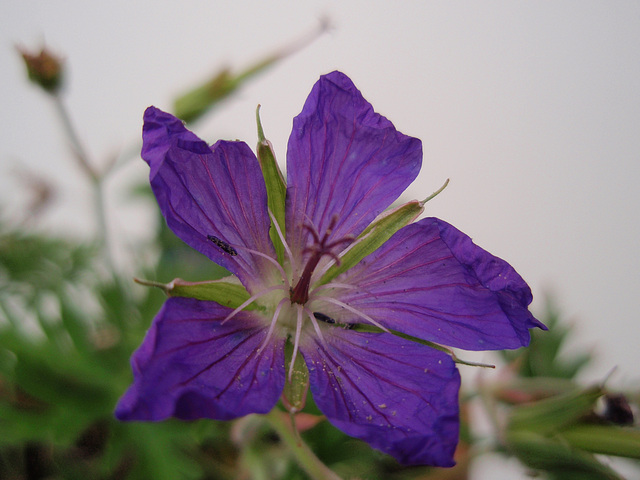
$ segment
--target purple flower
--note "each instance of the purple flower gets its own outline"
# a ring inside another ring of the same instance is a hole
[[[382,213],[417,176],[422,160],[421,141],[399,133],[387,119],[377,114],[345,75],[336,71],[319,79],[294,123],[288,146],[285,221],[280,223],[267,206],[271,199],[258,159],[244,142],[219,141],[211,147],[191,133],[178,119],[151,106],[144,114],[142,157],[149,163],[151,185],[169,226],[182,240],[234,274],[227,284],[244,287],[246,301],[230,306],[218,302],[182,297],[169,298],[155,319],[142,344],[132,357],[134,382],[118,404],[115,415],[122,420],[159,420],[169,417],[231,419],[251,413],[266,413],[275,407],[301,353],[308,369],[308,382],[316,404],[334,426],[407,464],[453,465],[459,427],[458,392],[461,378],[450,356],[430,343],[472,350],[511,349],[529,344],[529,328],[545,327],[528,312],[531,290],[509,264],[476,246],[469,237],[437,218],[426,218],[389,233],[381,246],[371,247],[384,218],[397,218],[399,213]],[[362,245],[369,248],[361,259],[353,255]]]

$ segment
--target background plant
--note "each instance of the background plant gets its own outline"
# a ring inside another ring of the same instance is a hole
[[[111,163],[99,170],[87,155],[67,113],[61,88],[65,64],[45,49],[37,54],[22,52],[30,79],[43,89],[52,102],[72,147],[72,157],[93,187],[96,214],[100,228],[93,242],[48,237],[38,232],[31,222],[18,224],[0,220],[0,478],[209,479],[304,479],[308,475],[300,466],[283,421],[254,415],[231,422],[203,422],[119,423],[113,417],[113,407],[130,382],[129,358],[165,297],[160,289],[133,289],[133,279],[121,273],[109,255],[109,232],[104,219],[103,183],[120,164]],[[582,385],[575,379],[591,357],[581,352],[563,355],[563,346],[571,333],[550,302],[541,318],[551,329],[546,333],[535,333],[530,348],[502,354],[497,371],[481,375],[480,385],[467,385],[462,409],[468,413],[455,468],[447,470],[403,466],[336,430],[324,420],[311,402],[297,420],[301,437],[322,462],[343,478],[459,478],[468,478],[470,466],[477,456],[492,452],[518,459],[528,468],[550,478],[621,479],[603,455],[640,459],[640,435],[633,415],[639,392],[610,392],[604,379],[601,385]],[[183,276],[192,280],[217,278],[224,273],[179,241],[161,222],[151,244],[145,247],[161,253],[153,263],[139,263],[139,276],[165,282]],[[286,48],[238,74],[225,70],[176,99],[175,113],[187,121],[197,121],[245,83],[292,51]],[[493,422],[487,436],[476,434],[471,406],[479,404]],[[146,185],[137,192],[152,199]]]

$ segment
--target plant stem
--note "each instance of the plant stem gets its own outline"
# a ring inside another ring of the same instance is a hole
[[[81,170],[91,182],[94,190],[94,198],[98,229],[97,236],[104,250],[105,259],[109,268],[114,275],[116,271],[115,262],[112,256],[110,239],[106,216],[106,210],[104,190],[104,181],[108,172],[101,173],[92,166],[88,155],[81,142],[60,94],[55,94],[52,98],[58,115],[62,123],[63,129],[71,144],[74,155]]]
[[[74,151],[75,157],[81,169],[94,183],[98,183],[100,180],[100,176],[90,163],[86,152],[80,141],[60,94],[53,95],[54,104],[57,113],[62,122],[62,125]]]
[[[340,480],[340,478],[323,463],[318,458],[311,450],[307,444],[294,432],[292,427],[286,420],[282,412],[275,408],[272,411],[264,416],[278,435],[283,443],[287,445],[298,463],[313,480]]]

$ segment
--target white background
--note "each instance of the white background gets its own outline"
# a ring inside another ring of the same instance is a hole
[[[637,309],[640,287],[640,187],[640,3],[634,1],[486,2],[378,1],[234,1],[3,1],[0,5],[0,189],[2,216],[17,222],[29,200],[17,173],[27,168],[57,186],[54,208],[32,223],[42,231],[89,236],[95,231],[90,189],[73,162],[50,103],[42,93],[25,81],[24,68],[14,48],[16,43],[36,50],[43,42],[66,58],[68,68],[66,101],[86,145],[98,166],[139,139],[142,113],[148,104],[171,110],[173,96],[202,81],[223,66],[240,69],[316,29],[322,17],[328,17],[334,27],[309,46],[261,76],[195,128],[197,133],[211,143],[222,137],[255,143],[255,105],[261,103],[264,129],[282,163],[292,121],[319,75],[338,68],[349,75],[377,111],[391,119],[399,130],[423,140],[424,164],[419,177],[406,193],[404,199],[424,198],[450,177],[450,187],[427,206],[427,214],[440,217],[472,236],[476,243],[510,262],[533,287],[535,313],[543,312],[545,293],[552,293],[565,318],[575,325],[573,347],[591,349],[598,359],[583,380],[600,381],[616,366],[610,384],[629,388],[637,384],[639,322]],[[128,187],[147,176],[147,165],[133,158],[108,184],[109,222],[120,254],[153,231],[154,206],[126,197]],[[480,465],[475,478],[496,478]]]

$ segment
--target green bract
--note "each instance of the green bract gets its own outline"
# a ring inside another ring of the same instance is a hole
[[[163,290],[168,297],[184,297],[202,300],[214,301],[230,308],[237,308],[249,299],[250,295],[236,277],[230,276],[219,280],[196,282],[190,282],[177,278],[170,282],[165,284],[153,281],[136,279],[137,282],[143,285],[157,287]],[[245,307],[248,311],[249,310],[258,308],[254,303]]]
[[[256,111],[256,115],[258,134],[257,157],[261,167],[265,182],[268,199],[268,207],[272,216],[271,220],[272,224],[269,234],[277,254],[278,262],[282,265],[284,258],[284,247],[281,238],[285,238],[285,215],[286,185],[281,171],[276,161],[271,143],[265,138],[259,114],[260,105]],[[282,235],[278,234],[275,223],[276,221]]]

